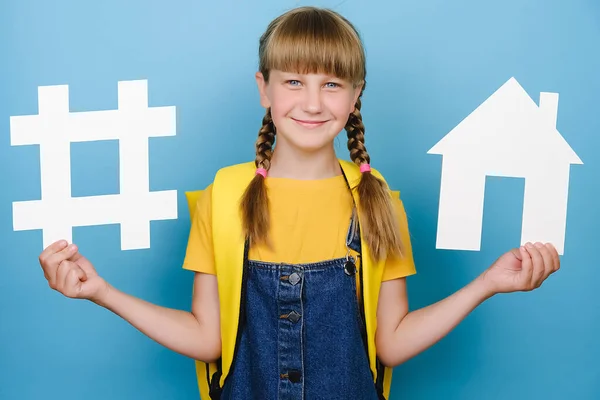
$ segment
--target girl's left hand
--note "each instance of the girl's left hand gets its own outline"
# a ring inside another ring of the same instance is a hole
[[[518,249],[514,249],[506,253],[496,260],[480,277],[482,282],[491,295],[498,293],[504,293],[520,291],[531,291],[540,287],[549,276],[560,268],[560,261],[558,253],[552,244],[543,244],[538,242],[534,244],[528,243]]]

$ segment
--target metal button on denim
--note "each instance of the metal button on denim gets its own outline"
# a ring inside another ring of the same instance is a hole
[[[297,323],[301,317],[302,316],[295,311],[291,311],[287,316],[287,319],[294,323]]]
[[[301,380],[302,375],[300,371],[294,370],[292,370],[288,372],[288,378],[291,382],[296,383],[300,382]]]
[[[355,274],[356,272],[356,265],[351,261],[346,261],[344,265],[344,271],[346,275],[351,276]]]
[[[289,276],[289,281],[292,285],[296,285],[299,281],[300,283],[301,278],[299,274],[295,272]]]

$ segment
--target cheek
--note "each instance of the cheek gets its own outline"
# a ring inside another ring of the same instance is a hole
[[[351,104],[351,99],[350,102],[346,96],[342,98],[341,96],[336,98],[332,98],[329,103],[328,108],[332,114],[336,115],[336,119],[346,121],[350,113],[352,113],[354,109],[354,104]]]
[[[283,93],[273,92],[271,98],[272,99],[271,104],[271,111],[273,116],[277,115],[278,116],[284,116],[288,114],[293,108],[294,102],[292,96],[287,95]]]
[[[270,98],[272,99],[271,106],[271,117],[276,127],[281,130],[287,122],[287,118],[289,117],[291,112],[293,108],[293,102],[290,101],[289,96],[278,96],[275,94]]]

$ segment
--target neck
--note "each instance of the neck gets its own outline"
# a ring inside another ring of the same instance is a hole
[[[287,146],[276,147],[273,152],[269,174],[270,177],[275,177],[305,180],[323,179],[333,177],[341,174],[341,169],[333,146],[331,146],[311,152],[306,152],[298,151]]]

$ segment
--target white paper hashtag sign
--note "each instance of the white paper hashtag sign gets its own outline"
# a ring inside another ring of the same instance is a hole
[[[44,247],[59,239],[72,240],[72,228],[78,226],[88,226],[120,223],[122,250],[150,248],[150,220],[177,219],[177,190],[149,192],[149,137],[174,136],[176,131],[176,107],[148,107],[148,95],[147,80],[118,82],[118,109],[86,112],[69,112],[69,91],[67,85],[38,87],[38,115],[14,116],[10,118],[11,145],[39,145],[41,174],[41,200],[13,202],[13,229],[17,231],[42,229]],[[70,143],[75,142],[89,142],[102,140],[119,140],[120,194],[80,197],[71,197],[71,172]]]

